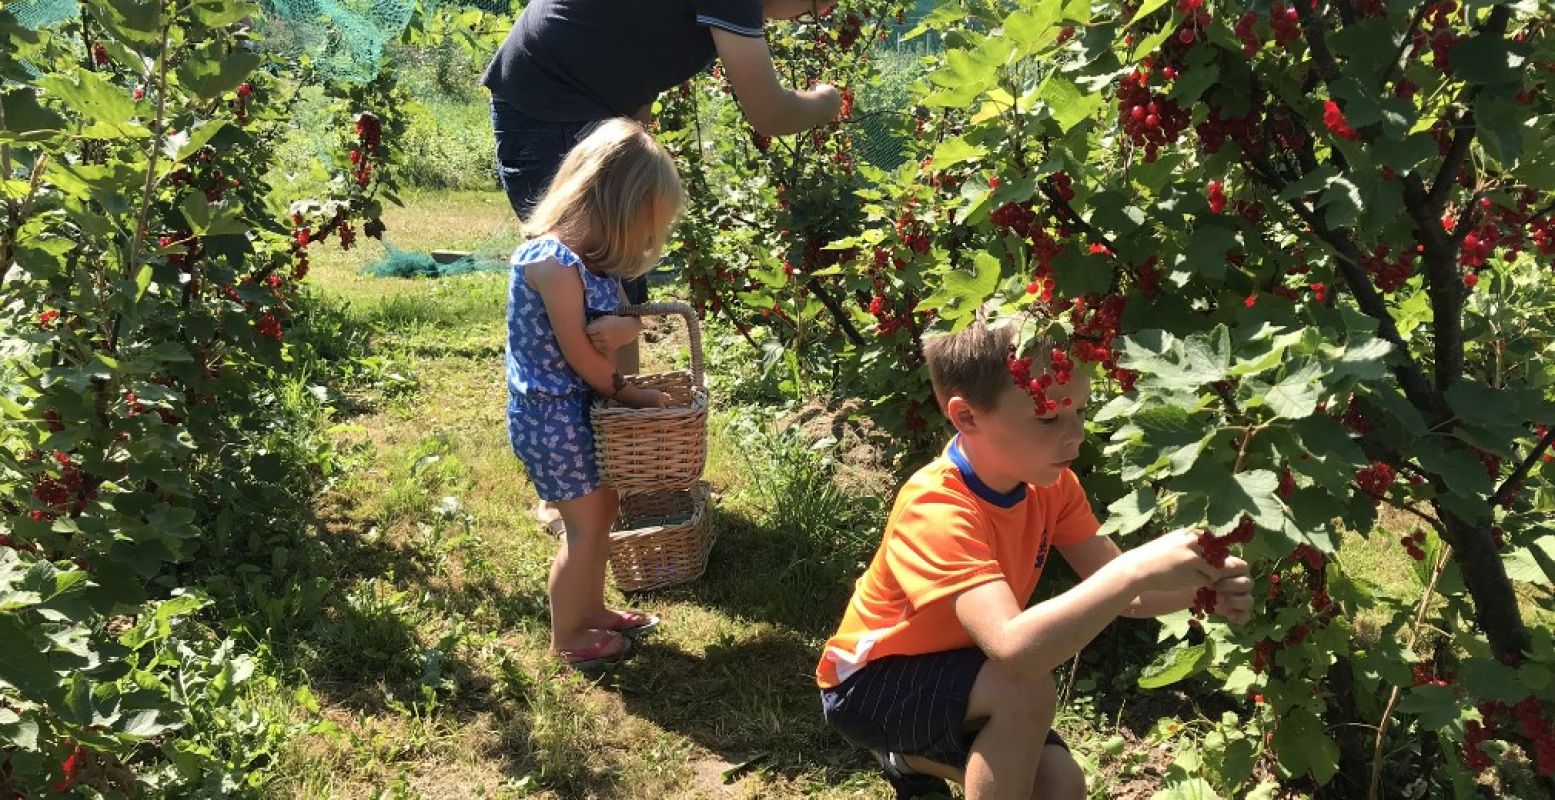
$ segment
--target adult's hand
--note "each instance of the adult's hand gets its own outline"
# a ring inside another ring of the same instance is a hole
[[[711,32],[725,72],[747,120],[758,133],[770,136],[796,133],[836,120],[841,108],[841,97],[836,88],[828,84],[820,84],[811,90],[797,91],[786,89],[780,84],[765,38],[744,36],[714,27]]]

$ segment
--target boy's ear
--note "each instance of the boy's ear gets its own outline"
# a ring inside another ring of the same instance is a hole
[[[958,395],[953,395],[946,400],[944,411],[947,417],[959,433],[971,433],[979,430],[979,422],[977,412],[970,403]]]

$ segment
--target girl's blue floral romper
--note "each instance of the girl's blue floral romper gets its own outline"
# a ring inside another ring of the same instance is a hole
[[[542,500],[556,502],[582,497],[600,487],[595,459],[594,438],[588,415],[592,397],[591,390],[582,377],[572,369],[563,356],[539,293],[524,281],[527,266],[552,258],[577,271],[583,283],[586,321],[617,311],[620,303],[620,282],[616,278],[597,275],[589,271],[575,253],[553,237],[546,236],[520,244],[511,259],[506,370],[510,397],[508,412],[510,442]]]

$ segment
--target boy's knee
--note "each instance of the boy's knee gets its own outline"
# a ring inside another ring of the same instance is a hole
[[[991,661],[985,664],[981,678],[987,676],[990,689],[980,703],[988,716],[1013,716],[1034,722],[1044,722],[1049,724],[1056,708],[1056,686],[1051,674],[1045,673],[1035,676],[1025,675]]]

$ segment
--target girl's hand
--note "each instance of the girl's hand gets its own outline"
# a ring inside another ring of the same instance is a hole
[[[629,398],[623,398],[628,405],[637,408],[666,408],[674,404],[673,397],[659,390],[648,388],[634,387]]]
[[[640,318],[614,315],[607,315],[599,318],[586,326],[585,330],[591,343],[597,351],[608,356],[616,350],[636,339],[642,328]]]

